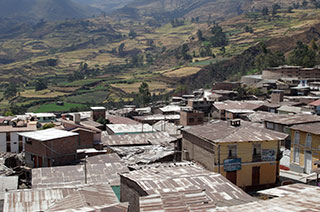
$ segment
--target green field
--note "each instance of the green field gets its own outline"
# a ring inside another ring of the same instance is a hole
[[[32,107],[28,110],[30,111],[38,113],[43,112],[66,112],[70,111],[71,108],[77,108],[75,107],[81,108],[85,106],[81,104],[69,103],[66,102],[65,101],[64,106],[60,106],[55,103],[44,104],[39,106]]]

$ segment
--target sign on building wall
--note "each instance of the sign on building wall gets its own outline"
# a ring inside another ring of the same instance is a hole
[[[235,159],[225,159],[224,162],[224,171],[234,171],[241,170],[241,158],[237,158]]]
[[[276,159],[276,151],[273,149],[262,149],[262,154],[261,159],[264,161],[275,161]]]

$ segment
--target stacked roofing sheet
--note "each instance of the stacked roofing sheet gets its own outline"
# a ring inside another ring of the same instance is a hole
[[[167,143],[177,140],[174,138],[169,136],[169,134],[165,132],[148,133],[134,134],[114,135],[109,135],[107,132],[103,132],[101,136],[101,143],[105,146],[121,146],[142,145],[146,145],[163,143]]]
[[[72,166],[64,166],[56,167],[40,168],[32,169],[32,184],[33,188],[48,188],[66,186],[70,186],[77,185],[85,183],[85,165],[74,165]],[[121,162],[113,155],[111,159],[107,156],[94,156],[94,158],[89,158],[86,165],[87,175],[87,182],[92,184],[97,183],[109,183],[112,185],[120,185],[120,179],[118,174],[129,171],[125,164]]]
[[[154,197],[157,199],[149,200],[146,198],[141,200],[142,204],[146,208],[151,207],[156,208],[159,202],[166,203],[165,199],[174,203],[168,206],[167,210],[176,210],[180,209],[182,198],[176,198],[169,200],[168,195],[174,195],[171,193],[180,193],[179,196],[191,198],[185,201],[190,203],[198,200],[198,204],[201,205],[210,204],[212,209],[218,206],[229,206],[247,203],[256,200],[256,199],[250,196],[233,184],[220,174],[207,171],[201,167],[193,166],[179,166],[179,163],[175,165],[171,164],[166,167],[143,169],[120,175],[129,180],[134,182],[145,192],[149,195],[159,195],[150,197]],[[165,207],[164,203],[161,207]]]
[[[9,212],[32,211],[96,211],[97,209],[101,209],[109,207],[114,207],[123,208],[118,212],[126,212],[128,207],[127,203],[119,203],[119,202],[112,189],[109,184],[100,184],[98,185],[86,185],[69,187],[59,188],[38,189],[26,190],[22,190],[11,192],[6,193],[4,205],[4,211]]]
[[[320,188],[316,186],[312,186],[303,184],[294,184],[292,185],[279,187],[265,192],[267,194],[272,194],[275,196],[281,196],[272,199],[253,202],[246,204],[212,210],[218,212],[254,212],[258,211],[271,212],[282,212],[286,211],[295,212],[303,212],[301,211],[310,212],[315,212],[320,210],[320,204],[319,200],[320,192]],[[263,191],[260,193],[264,193]]]

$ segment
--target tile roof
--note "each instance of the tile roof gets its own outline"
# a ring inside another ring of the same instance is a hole
[[[208,141],[216,143],[223,142],[236,142],[257,141],[264,141],[281,140],[285,139],[288,135],[286,134],[269,130],[258,124],[242,121],[240,126],[236,127],[232,126],[226,121],[218,121],[205,125],[193,126],[182,130],[182,132],[186,132],[201,138]]]
[[[309,105],[314,106],[320,106],[320,99],[317,100],[310,103],[309,104]]]

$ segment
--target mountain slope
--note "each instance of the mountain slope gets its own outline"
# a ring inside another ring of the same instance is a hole
[[[22,21],[36,21],[41,19],[50,20],[62,20],[68,18],[83,18],[88,17],[94,13],[94,9],[80,5],[75,3],[70,0],[0,0],[0,17],[4,17],[18,19]]]
[[[96,8],[103,11],[104,12],[109,13],[117,9],[121,8],[125,6],[129,3],[133,1],[134,0],[73,0],[74,2],[83,4],[91,7]]]

